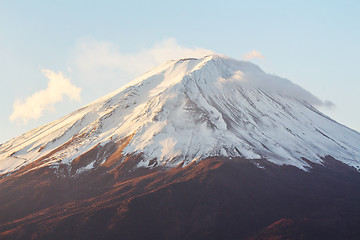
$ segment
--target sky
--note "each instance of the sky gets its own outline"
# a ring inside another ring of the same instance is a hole
[[[360,71],[359,67],[360,45],[360,1],[239,1],[136,1],[38,1],[12,1],[0,0],[0,105],[1,109],[0,122],[0,144],[25,132],[55,120],[117,89],[139,75],[168,60],[189,56],[197,56],[211,51],[241,60],[252,61],[265,71],[288,79],[304,88],[322,100],[332,102],[327,107],[321,106],[320,110],[340,123],[360,132]]]

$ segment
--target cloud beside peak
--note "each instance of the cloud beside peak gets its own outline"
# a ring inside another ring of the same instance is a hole
[[[252,50],[252,51],[244,55],[243,54],[243,58],[247,60],[256,59],[256,58],[259,59],[263,59],[265,58],[263,54],[258,51],[254,50]]]
[[[59,102],[63,101],[63,97],[64,95],[68,96],[70,100],[75,100],[80,101],[80,96],[81,88],[76,87],[75,85],[71,83],[70,78],[65,77],[61,72],[57,73],[51,70],[45,69],[41,72],[49,79],[47,88],[36,92],[29,97],[24,100],[18,99],[14,102],[13,107],[13,112],[9,118],[12,122],[16,121],[20,121],[24,124],[27,124],[28,121],[32,119],[37,119],[42,116],[44,111],[54,110],[54,105]]]
[[[82,40],[78,42],[73,58],[74,64],[71,69],[67,69],[80,82],[82,86],[97,89],[105,89],[105,92],[110,92],[126,83],[136,77],[144,73],[152,68],[164,63],[169,60],[187,57],[201,57],[211,54],[212,51],[200,48],[190,48],[179,45],[175,38],[168,38],[148,48],[144,48],[132,53],[126,53],[122,52],[117,44],[107,41]],[[25,98],[16,99],[13,104],[13,111],[9,118],[10,122],[15,122],[26,125],[29,120],[35,120],[40,118],[48,111],[55,111],[55,104],[63,101],[65,95],[71,100],[75,100],[80,101],[80,95],[81,89],[73,84],[69,78],[60,73],[45,69],[41,71],[48,80],[48,85],[46,89],[40,90]]]
[[[78,73],[80,73],[81,79],[85,80],[84,84],[91,85],[99,81],[114,82],[120,87],[128,81],[165,62],[171,60],[188,57],[201,57],[214,53],[210,50],[199,48],[191,48],[179,45],[175,38],[168,38],[150,47],[141,49],[140,49],[132,53],[125,53],[121,51],[121,47],[113,42],[103,41],[85,40],[79,41],[75,54],[75,63]]]

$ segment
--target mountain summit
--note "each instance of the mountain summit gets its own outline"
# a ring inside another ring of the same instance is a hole
[[[201,58],[190,58],[171,61],[153,69],[116,91],[58,120],[17,137],[0,146],[0,174],[9,173],[35,162],[36,167],[49,166],[55,169],[62,165],[71,166],[73,160],[92,150],[96,149],[101,152],[101,159],[96,159],[77,169],[76,174],[93,169],[104,164],[112,153],[104,150],[104,146],[109,144],[122,145],[121,153],[124,157],[132,155],[141,156],[135,166],[150,168],[158,166],[173,167],[180,165],[185,166],[192,162],[213,156],[240,157],[248,159],[261,168],[266,160],[279,165],[293,165],[302,169],[310,168],[309,161],[321,164],[325,156],[330,156],[360,170],[360,134],[336,122],[318,111],[315,107],[324,103],[310,93],[288,80],[264,72],[254,64],[218,55],[212,55]]]
[[[140,240],[147,239],[195,240],[242,239],[358,239],[360,232],[360,172],[360,134],[334,121],[317,110],[316,106],[325,104],[307,91],[285,79],[267,74],[254,64],[216,55],[170,61],[148,72],[116,91],[58,120],[24,134],[0,145],[0,239],[38,240],[55,239],[120,239]]]

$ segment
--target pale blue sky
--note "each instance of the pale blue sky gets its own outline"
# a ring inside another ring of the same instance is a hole
[[[146,69],[145,60],[153,58],[155,49],[165,50],[178,47],[182,49],[203,48],[239,59],[252,50],[260,51],[266,58],[251,60],[266,71],[287,78],[308,90],[321,99],[332,101],[336,106],[331,109],[320,109],[339,122],[360,132],[360,71],[359,67],[360,45],[360,1],[181,1],[8,1],[0,0],[0,74],[1,88],[0,101],[1,113],[0,124],[1,128],[0,143],[24,132],[58,118],[118,88]],[[47,68],[55,72],[61,71],[76,87],[81,88],[81,101],[71,100],[66,96],[54,105],[52,110],[42,112],[43,116],[37,119],[31,119],[25,124],[18,120],[11,122],[9,118],[13,111],[13,104],[16,99],[24,100],[43,89],[47,88],[48,80],[41,71]],[[130,63],[124,68],[117,61],[125,58],[131,55],[141,67],[132,68]],[[88,57],[95,55],[95,60],[88,62]],[[162,54],[160,60],[167,57]]]

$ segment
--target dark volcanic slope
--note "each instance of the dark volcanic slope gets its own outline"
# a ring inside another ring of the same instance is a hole
[[[121,164],[114,168],[101,167],[92,172],[75,177],[57,177],[52,169],[42,168],[21,176],[3,178],[0,183],[0,239],[358,239],[360,232],[360,174],[353,169],[329,157],[324,166],[314,165],[310,173],[291,166],[278,166],[264,161],[265,169],[257,168],[250,160],[236,159],[212,158],[181,168],[177,168],[164,171],[158,167],[154,170],[145,169],[131,173],[133,159],[129,158]]]

